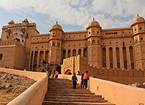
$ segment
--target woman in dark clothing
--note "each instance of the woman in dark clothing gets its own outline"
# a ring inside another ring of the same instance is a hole
[[[81,77],[81,82],[80,86],[82,89],[83,85],[83,78],[84,74],[82,74]]]

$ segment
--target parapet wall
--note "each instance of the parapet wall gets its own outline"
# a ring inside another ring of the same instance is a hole
[[[112,103],[116,104],[117,105],[145,105],[145,98],[144,100],[145,95],[145,91],[144,89],[131,86],[129,86],[113,82],[99,79],[95,78],[92,78],[92,76],[88,82],[88,88],[89,90],[97,95],[101,95],[107,100]],[[72,76],[70,75],[59,75],[59,78],[67,79],[71,80],[72,78]],[[78,82],[79,84],[81,80],[81,76],[77,76],[78,80]]]
[[[68,69],[69,71],[70,69],[71,73],[79,71],[82,73],[85,73],[85,71],[89,71],[89,73],[90,75],[95,77],[98,78],[106,80],[114,81],[115,82],[124,84],[128,84],[137,83],[135,82],[141,83],[145,82],[145,70],[143,69],[125,69],[109,68],[99,68],[88,65],[88,59],[83,57],[77,56],[78,57],[73,57],[66,59],[64,59],[64,62],[62,66],[62,70],[64,74],[65,74]]]
[[[15,45],[22,49],[24,49],[24,46],[19,42],[15,40],[11,40],[13,41],[0,41],[0,48],[2,46]]]
[[[48,77],[46,73],[35,72],[25,71],[10,69],[0,68],[0,71],[5,72],[12,74],[18,75],[25,76],[32,79],[36,80],[37,82],[35,83],[31,86],[25,91],[9,103],[7,104],[10,105],[41,105],[43,100],[44,100],[45,93],[47,92],[48,81]]]

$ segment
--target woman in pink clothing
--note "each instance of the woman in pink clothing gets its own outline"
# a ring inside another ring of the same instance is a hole
[[[83,77],[83,81],[84,83],[83,86],[84,89],[84,86],[86,90],[87,86],[87,82],[89,79],[89,75],[87,70]]]

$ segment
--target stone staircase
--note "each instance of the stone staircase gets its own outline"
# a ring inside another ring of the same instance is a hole
[[[69,80],[65,79],[61,79],[49,78],[48,86],[48,90],[45,96],[45,98],[43,102],[42,101],[42,105],[116,105],[111,103],[110,103],[106,100],[100,95],[95,95],[95,94],[90,92],[90,91],[86,89],[80,88],[80,86],[81,85],[77,84],[77,88],[75,89],[72,88],[72,82]]]

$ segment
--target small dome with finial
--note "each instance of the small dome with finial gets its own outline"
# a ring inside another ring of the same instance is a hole
[[[10,24],[8,25],[15,24],[13,20],[12,19],[11,21],[7,23]]]
[[[137,23],[140,23],[145,22],[144,18],[139,16],[139,14],[137,14],[137,17],[133,19],[132,24],[133,25]]]
[[[27,18],[22,22],[25,23],[29,23],[28,19]]]
[[[87,28],[94,27],[94,26],[97,27],[95,26],[100,27],[100,24],[96,21],[95,21],[94,17],[93,20],[89,23]]]
[[[56,24],[55,24],[51,27],[50,31],[53,30],[62,30],[63,31],[62,27],[58,24],[58,21],[56,21]]]

